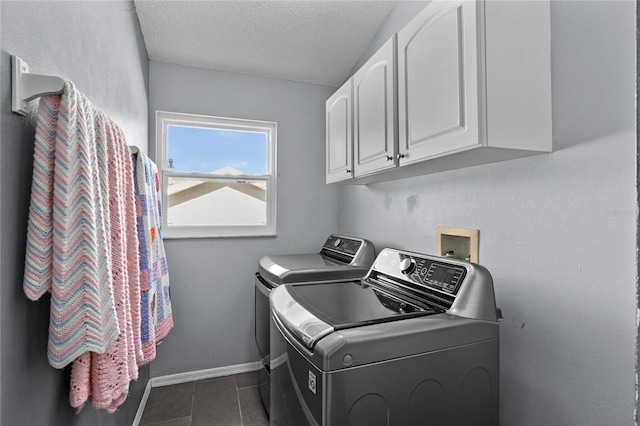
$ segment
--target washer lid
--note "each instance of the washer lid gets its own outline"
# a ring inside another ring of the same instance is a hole
[[[274,313],[287,329],[309,348],[313,348],[320,339],[337,330],[393,321],[406,318],[435,314],[435,311],[408,304],[367,284],[361,280],[314,284],[283,285],[271,293],[271,302]]]
[[[259,274],[267,280],[277,285],[287,283],[353,279],[364,277],[367,273],[369,269],[369,264],[365,267],[355,266],[339,262],[319,253],[307,254],[275,255],[262,257],[259,261]]]

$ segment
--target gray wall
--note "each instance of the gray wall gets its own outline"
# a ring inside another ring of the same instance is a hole
[[[155,126],[155,110],[271,121],[278,122],[277,160],[278,166],[277,210],[277,236],[266,238],[241,238],[165,240],[171,285],[174,328],[158,349],[157,358],[151,366],[152,377],[252,362],[259,360],[254,338],[254,276],[259,258],[267,254],[318,252],[328,235],[337,230],[336,187],[324,185],[325,144],[324,117],[324,104],[334,88],[174,65],[150,61],[149,122]],[[154,144],[154,129],[151,128],[150,145]]]
[[[506,316],[501,325],[501,425],[633,425],[635,395],[636,305],[636,214],[635,59],[635,6],[633,1],[552,1],[551,16],[552,28],[553,154],[367,186],[339,187],[339,232],[368,235],[378,247],[391,246],[428,253],[435,251],[435,226],[472,227],[480,230],[480,261],[494,276],[497,301]],[[393,32],[401,27],[407,5],[401,2],[388,19],[398,27],[385,26],[374,40],[369,52],[375,51]]]
[[[21,287],[34,132],[33,121],[10,112],[9,54],[21,55],[35,72],[67,76],[124,129],[130,142],[146,150],[147,124],[153,129],[155,109],[277,121],[279,125],[278,236],[274,238],[166,240],[176,326],[158,350],[158,357],[151,366],[152,377],[255,361],[258,357],[253,340],[253,272],[259,257],[267,253],[316,251],[328,233],[338,231],[371,238],[378,247],[391,246],[433,253],[435,225],[480,228],[480,262],[493,272],[498,302],[503,309],[501,361],[501,425],[632,424],[635,393],[636,174],[634,2],[552,1],[553,118],[555,150],[552,154],[364,187],[324,186],[324,100],[333,92],[331,88],[153,63],[150,69],[131,2],[0,2],[1,44],[0,213],[1,423],[9,425],[130,425],[150,372],[146,366],[125,404],[114,416],[87,408],[77,417],[68,405],[68,371],[57,371],[46,363],[48,301],[28,302]],[[400,2],[359,63],[363,62],[420,7],[412,2]],[[152,88],[147,111],[147,80]]]
[[[112,117],[123,129],[129,142],[146,150],[148,135],[148,60],[132,1],[55,2],[25,2],[1,1],[1,26],[0,86],[2,103],[0,107],[1,120],[0,141],[0,242],[1,380],[1,424],[34,426],[47,425],[131,425],[149,377],[149,367],[141,368],[139,380],[131,386],[127,402],[114,414],[85,407],[78,416],[69,405],[69,369],[57,370],[48,364],[46,353],[49,316],[49,299],[47,295],[37,302],[28,301],[22,290],[26,229],[31,180],[33,149],[35,131],[33,118],[22,117],[11,112],[10,55],[18,55],[30,65],[32,72],[62,76],[71,80],[102,110]]]

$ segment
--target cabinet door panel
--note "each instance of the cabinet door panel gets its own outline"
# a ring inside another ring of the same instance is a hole
[[[358,105],[357,120],[357,133],[358,149],[357,164],[365,163],[381,156],[386,153],[388,146],[386,135],[386,113],[387,107],[385,103],[385,82],[386,72],[384,63],[380,63],[374,68],[370,70],[365,78],[357,88],[356,95],[356,101]]]
[[[326,132],[327,142],[326,147],[327,151],[326,160],[327,165],[326,178],[327,183],[334,182],[346,179],[352,176],[351,164],[352,158],[352,122],[351,115],[352,111],[351,102],[351,79],[327,100],[326,109]]]
[[[434,2],[426,7],[423,12],[398,34],[400,56],[399,63],[399,116],[400,152],[404,157],[400,164],[406,164],[474,147],[480,144],[478,114],[478,43],[476,31],[476,2],[449,1],[445,2]]]
[[[458,131],[464,127],[464,110],[461,98],[464,72],[461,68],[460,46],[457,39],[460,32],[458,13],[449,13],[436,20],[425,28],[406,48],[407,80],[407,110],[411,113],[416,113],[416,119],[410,120],[408,144],[410,148],[416,144],[424,143],[441,134]]]
[[[379,49],[354,76],[354,176],[358,177],[373,172],[395,167],[396,140],[395,115],[395,37],[393,37]]]
[[[348,117],[349,111],[348,100],[344,96],[335,102],[329,116],[329,128],[330,142],[329,146],[330,168],[330,173],[339,169],[345,169],[348,165],[349,153],[347,148],[349,144],[348,137],[348,131],[344,131],[349,128]]]

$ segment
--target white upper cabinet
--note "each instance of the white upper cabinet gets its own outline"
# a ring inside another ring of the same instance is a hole
[[[440,1],[429,4],[423,12],[398,33],[399,62],[398,67],[398,86],[400,154],[400,165],[409,164],[479,146],[478,61],[478,37],[476,3],[459,1]]]
[[[523,157],[552,151],[550,21],[550,0],[487,1],[479,0],[443,0],[431,2],[397,34],[397,52],[393,55],[393,38],[354,75],[354,177],[342,182],[360,184],[385,181]],[[394,86],[393,80],[393,59],[397,60],[397,78]],[[329,127],[329,105],[335,108],[333,96],[327,106],[327,122]],[[393,96],[397,96],[397,115],[393,115]],[[334,137],[327,128],[329,143]],[[335,164],[328,171],[334,170],[339,162],[332,158]],[[343,170],[342,177],[352,175]],[[390,154],[397,145],[395,156]]]
[[[352,80],[350,79],[329,98],[326,103],[326,183],[336,182],[352,178],[353,174],[352,161]]]
[[[396,167],[397,163],[396,102],[396,39],[395,35],[390,39],[353,75],[354,145],[354,176],[358,177],[387,169]]]

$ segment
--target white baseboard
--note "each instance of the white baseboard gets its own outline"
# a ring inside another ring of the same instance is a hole
[[[135,417],[133,421],[132,426],[139,426],[149,395],[150,394],[152,385],[151,386],[151,381],[148,381],[142,399],[140,403]]]
[[[220,377],[248,372],[256,371],[261,368],[261,362],[257,362],[227,366],[203,370],[175,374],[151,378],[147,384],[144,394],[133,422],[131,426],[139,426],[150,392],[152,387],[158,387],[188,382],[193,381]]]
[[[193,381],[220,377],[259,370],[261,366],[261,362],[250,363],[221,367],[196,371],[175,374],[171,375],[156,377],[150,380],[152,387],[157,387]]]

